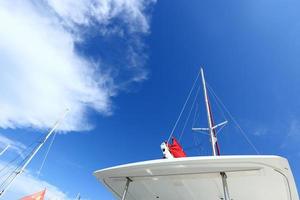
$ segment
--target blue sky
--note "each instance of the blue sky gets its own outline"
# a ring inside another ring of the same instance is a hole
[[[77,5],[61,4],[49,0],[47,6],[22,3],[13,6],[9,3],[0,3],[0,21],[5,15],[5,11],[11,11],[17,16],[22,16],[33,9],[36,13],[28,18],[29,29],[23,28],[37,37],[25,37],[14,27],[19,24],[18,18],[12,20],[0,29],[2,38],[9,38],[0,46],[1,57],[2,83],[0,87],[0,107],[4,117],[0,117],[1,137],[11,139],[18,147],[30,144],[49,128],[66,105],[73,109],[62,128],[64,133],[57,135],[39,179],[34,178],[47,148],[41,151],[30,165],[27,178],[41,184],[41,189],[48,184],[56,187],[52,190],[63,192],[66,197],[74,197],[79,192],[88,199],[113,199],[112,195],[92,177],[92,172],[98,169],[124,163],[161,158],[160,143],[167,139],[174,124],[200,66],[204,66],[207,81],[239,123],[261,154],[281,155],[289,159],[298,187],[300,183],[300,152],[297,147],[300,140],[300,103],[299,99],[300,33],[300,2],[292,0],[284,1],[277,0],[249,1],[188,1],[133,1],[132,5],[124,6],[124,1],[107,1],[108,5],[98,4],[98,12],[91,13],[90,7],[83,4]],[[230,120],[228,125],[219,136],[222,154],[256,154]],[[189,155],[207,155],[211,152],[207,136],[197,136],[201,144],[201,148],[197,149],[193,142],[194,134],[188,125],[181,142]],[[23,45],[23,39],[29,39],[32,48],[15,51],[11,34],[16,36]],[[43,19],[54,24],[49,27],[48,23],[40,22],[38,9],[44,9],[50,11]],[[221,114],[213,103],[216,121],[222,121]],[[12,150],[1,158],[2,163],[17,152]],[[54,39],[45,40],[44,29],[53,34]],[[198,124],[205,127],[205,114],[201,113]],[[21,195],[25,190],[11,186],[11,196],[18,189]],[[36,63],[43,63],[46,67],[34,67]],[[51,57],[56,50],[59,56]],[[200,109],[204,109],[203,103],[199,102]],[[20,63],[13,60],[20,57]],[[178,135],[180,128],[174,132]],[[178,127],[183,126],[182,120]],[[46,48],[41,51],[38,47]]]

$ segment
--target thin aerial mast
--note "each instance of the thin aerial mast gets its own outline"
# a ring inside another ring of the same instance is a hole
[[[53,127],[44,138],[33,151],[32,153],[25,162],[22,167],[19,170],[12,172],[16,174],[15,175],[8,183],[0,192],[0,198],[1,198],[11,185],[18,176],[22,174],[27,166],[31,161],[36,154],[45,143],[48,139],[54,132],[58,127],[65,117],[69,110],[67,109],[63,114],[61,118],[56,121]]]

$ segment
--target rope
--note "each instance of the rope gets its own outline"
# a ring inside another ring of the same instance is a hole
[[[193,102],[187,118],[185,121],[184,125],[179,138],[179,142],[180,142],[186,127],[189,119],[194,107],[196,101],[199,93],[200,87],[200,86],[199,84],[197,91]]]
[[[179,121],[184,111],[190,97],[193,91],[195,86],[200,74],[200,72],[198,72],[196,79],[195,79],[192,87],[183,106],[179,115],[174,125],[169,137],[167,141],[167,143],[169,143],[173,135]]]
[[[50,150],[54,141],[54,140],[56,136],[56,132],[55,132],[52,138],[50,145],[49,145],[44,158],[40,167],[37,173],[37,179],[40,175],[41,171],[43,168],[47,158]]]
[[[232,120],[236,126],[240,131],[246,140],[256,153],[257,154],[259,155],[260,154],[258,150],[252,142],[245,132],[238,123],[230,112],[224,104],[216,94],[211,87],[207,84],[209,88],[210,88],[212,93],[223,107],[224,109]]]

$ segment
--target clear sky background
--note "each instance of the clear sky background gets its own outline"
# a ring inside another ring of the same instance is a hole
[[[73,198],[78,192],[86,199],[113,199],[112,195],[92,176],[94,170],[126,163],[161,158],[160,143],[167,139],[196,76],[200,66],[204,67],[207,81],[238,122],[261,154],[279,155],[288,158],[298,186],[300,185],[300,102],[300,2],[295,0],[219,1],[130,1],[79,1],[75,4],[51,0],[40,3],[33,3],[28,0],[26,4],[20,0],[13,4],[6,1],[0,3],[0,119],[1,147],[8,143],[14,147],[1,157],[1,165],[42,135],[46,133],[65,107],[70,107],[71,111],[62,127],[62,131],[56,137],[40,177],[36,175],[49,143],[40,152],[29,166],[28,170],[10,190],[7,194],[7,199],[14,199],[18,196],[49,187],[52,193],[48,197]],[[222,154],[256,154],[228,117],[229,125],[218,135]],[[208,137],[194,135],[189,124],[185,131],[181,142],[189,156],[211,154]],[[197,125],[202,126],[206,125],[202,92],[199,99],[200,118]],[[221,114],[213,102],[216,122],[222,120]],[[178,137],[185,121],[181,121],[174,135]],[[196,147],[194,141],[195,136],[200,145]]]

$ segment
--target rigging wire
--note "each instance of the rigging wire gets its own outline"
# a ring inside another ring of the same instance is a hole
[[[15,177],[20,173],[21,173],[20,169],[21,169],[23,163],[27,161],[26,160],[30,157],[30,155],[34,150],[36,148],[33,148],[33,149],[24,159],[19,162],[19,163],[9,175],[9,176],[5,178],[3,182],[1,183],[0,188],[3,188],[4,188],[12,182],[14,178]],[[3,190],[1,189],[0,194]]]
[[[1,183],[0,188],[0,195],[1,197],[18,175],[22,173],[25,169],[26,167],[32,159],[33,157],[47,140],[55,130],[59,124],[60,122],[65,116],[69,110],[70,109],[66,109],[66,110],[60,119],[55,122],[54,126],[47,134],[45,138],[41,137],[42,138],[38,143],[24,159],[19,163],[8,177]]]
[[[216,132],[216,134],[217,136],[220,131],[221,133],[221,131],[226,125],[227,124],[224,124],[220,127],[219,128]]]
[[[57,133],[55,132],[49,145],[44,158],[40,167],[37,173],[37,179],[40,175],[41,171],[43,168],[47,158],[50,150],[52,146],[55,139]]]
[[[207,84],[208,87],[211,92],[216,98],[222,106],[229,116],[236,126],[240,131],[246,140],[256,153],[257,154],[259,155],[260,154],[258,150],[252,142],[245,132],[241,127],[238,122],[237,122],[233,116],[222,101],[221,100],[216,94],[212,88],[212,87],[209,86],[209,84]]]
[[[188,122],[191,114],[195,105],[199,92],[199,91],[201,87],[199,84],[197,91],[196,90],[196,94],[192,104],[191,108],[186,119],[183,127],[179,138],[179,142],[181,141],[182,137]]]
[[[24,155],[26,151],[27,152],[36,142],[37,141],[33,142],[26,148],[17,155],[3,166],[0,170],[0,174],[2,171],[5,171],[5,169],[10,168],[11,164],[13,163],[22,157],[21,155]]]
[[[199,115],[198,111],[199,107],[196,103],[194,116],[192,126],[193,128],[195,125],[196,120],[199,116]]]
[[[4,166],[0,171],[1,175],[1,180],[2,178],[0,185],[0,192],[2,192],[2,188],[6,188],[4,187],[9,184],[14,177],[19,173],[19,170],[22,164],[29,156],[32,151],[30,151],[21,161],[20,158],[24,156],[18,155],[15,157]],[[33,142],[25,149],[21,152],[22,154],[22,155],[32,147],[36,142]],[[11,165],[15,162],[17,162],[17,164],[15,165]]]
[[[21,168],[22,170],[22,167],[27,161],[30,157],[33,152],[34,152],[37,147],[38,149],[39,144],[43,143],[43,136],[41,136],[38,140],[37,142],[33,142],[27,149],[29,149],[30,146],[33,146],[33,144],[37,144],[37,146],[36,146],[27,154],[23,160],[21,160],[11,173],[10,173],[8,177],[6,177],[2,183],[0,185],[0,194],[5,190],[1,188],[4,188],[11,184],[14,180],[14,179],[18,174],[22,173]]]
[[[17,164],[12,164],[11,162],[11,164],[6,166],[5,168],[6,169],[2,171],[1,174],[1,179],[2,179],[8,175],[9,173],[9,175],[13,172],[14,172],[13,168],[15,168],[15,167],[20,165],[23,161],[24,160],[20,160],[20,159],[16,161],[19,161],[15,163]]]
[[[202,141],[199,139],[197,134],[193,134],[194,138],[193,136],[194,142],[194,143],[197,147],[198,144],[199,148],[197,148],[199,153],[200,156],[202,152],[203,153],[204,150],[203,145],[204,143],[202,139]]]
[[[198,135],[199,135],[198,133],[194,132],[193,133],[193,139],[194,147],[199,147],[201,148],[197,148],[198,153],[201,154],[206,155],[207,152],[204,150],[207,148],[204,148],[204,141],[200,139]],[[192,127],[195,127],[196,122],[199,118],[200,116],[200,112],[199,105],[197,104],[195,105],[195,109],[192,125]],[[206,135],[210,135],[206,132],[203,131],[199,132],[200,133]]]
[[[39,144],[43,142],[43,140],[44,136],[42,136],[36,141],[31,143],[23,152],[25,152],[29,150],[34,144],[38,145],[36,146],[27,154],[24,159],[18,162],[18,163],[11,172],[2,182],[0,185],[0,194],[2,191],[1,187],[2,188],[4,188],[12,182],[16,176],[20,173],[22,173],[23,172],[19,170],[21,170],[23,165],[35,150],[38,146]],[[7,167],[12,163],[14,162],[8,162]],[[20,158],[19,154],[16,158]],[[17,160],[15,159],[13,159],[13,161]],[[5,175],[7,174],[9,173],[5,173]],[[9,167],[12,168],[14,167]]]
[[[214,98],[212,98],[215,103],[216,103],[217,107],[223,118],[223,120],[225,120],[226,122],[227,119],[225,114],[222,108],[221,107],[220,103],[218,102],[212,90],[212,89],[207,82],[206,83],[208,87],[207,88],[210,94],[212,94],[212,97]]]
[[[201,142],[201,141],[198,137],[198,133],[197,135],[194,131],[193,137],[193,141],[195,146],[199,146],[201,148],[197,148],[197,150],[200,156],[201,153],[203,153],[203,142]],[[197,103],[195,106],[195,111],[192,124],[192,127],[195,127],[196,120],[198,119],[200,115],[200,111],[199,106]]]
[[[213,92],[208,83],[207,84],[208,87],[207,88],[209,93],[212,94],[212,98],[217,107],[219,112],[220,112],[222,116],[224,121],[228,121],[228,120],[223,110],[221,105],[220,104],[217,100],[214,94],[213,93]],[[221,125],[216,131],[216,135],[227,125],[225,124]]]
[[[4,186],[8,185],[11,181],[12,182],[14,177],[21,173],[20,171],[21,167],[26,160],[30,157],[30,155],[34,150],[36,148],[32,148],[34,145],[40,143],[43,137],[41,135],[38,140],[33,142],[18,155],[8,162],[4,167],[0,169],[1,176],[3,179],[3,180],[0,184],[0,192],[2,192],[1,188],[5,188]],[[29,151],[27,155],[24,157],[25,152],[26,152]],[[17,161],[18,161],[16,165],[12,165],[12,164]],[[22,160],[18,160],[21,158],[22,158]]]
[[[195,127],[196,122],[199,118],[200,116],[200,109],[198,113],[199,106],[196,104],[195,113],[194,112],[194,117],[192,125],[192,127]],[[205,131],[197,131],[197,133],[199,133],[210,136],[209,133],[208,133]]]
[[[171,132],[167,141],[167,143],[169,143],[173,135],[175,130],[182,115],[185,109],[191,95],[195,87],[197,81],[200,75],[200,72],[198,72],[196,79],[195,79],[192,87],[188,95],[184,104],[178,117],[175,123]]]

